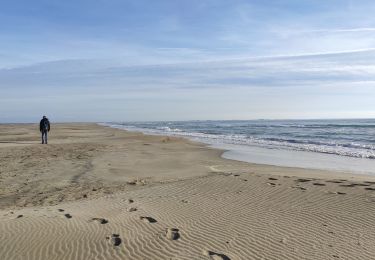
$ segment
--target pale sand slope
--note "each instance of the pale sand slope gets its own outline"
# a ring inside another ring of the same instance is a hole
[[[54,125],[49,145],[39,145],[37,126],[33,125],[13,126],[0,124],[0,259],[229,259],[375,259],[375,179],[320,171],[257,165],[226,160],[219,157],[221,151],[210,149],[203,145],[173,138],[147,136],[86,124]],[[176,228],[171,232],[165,232],[169,228]],[[119,236],[112,238],[113,233]]]

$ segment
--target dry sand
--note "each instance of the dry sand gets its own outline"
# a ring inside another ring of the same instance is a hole
[[[221,151],[182,139],[132,133],[91,124],[55,124],[50,135],[50,145],[40,145],[37,125],[0,125],[0,259],[159,259],[375,259],[375,181],[372,177],[303,169],[259,165],[227,160],[220,157]]]

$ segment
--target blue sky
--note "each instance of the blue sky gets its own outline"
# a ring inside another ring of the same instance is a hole
[[[38,120],[42,114],[46,114],[54,121],[108,121],[159,120],[291,118],[364,118],[375,117],[375,17],[375,1],[362,1],[277,0],[266,1],[222,0],[156,1],[150,0],[130,1],[122,0],[70,1],[46,0],[22,1],[14,0],[0,2],[0,122],[30,122]]]

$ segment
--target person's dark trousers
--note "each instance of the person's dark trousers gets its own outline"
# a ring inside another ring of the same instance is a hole
[[[42,144],[47,144],[48,140],[47,139],[48,131],[42,131]]]

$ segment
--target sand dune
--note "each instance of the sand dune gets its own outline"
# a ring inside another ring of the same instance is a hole
[[[308,170],[255,165],[221,159],[219,151],[207,148],[202,145],[179,139],[145,136],[97,126],[96,125],[59,125],[55,135],[67,138],[57,138],[46,148],[36,144],[25,146],[21,138],[14,141],[7,135],[8,142],[15,142],[12,147],[0,146],[1,164],[0,259],[233,259],[375,259],[375,213],[375,183],[373,178]],[[30,132],[31,126],[25,126],[24,134]],[[33,188],[25,189],[21,183],[26,183]],[[45,198],[39,197],[38,192],[43,192]]]

